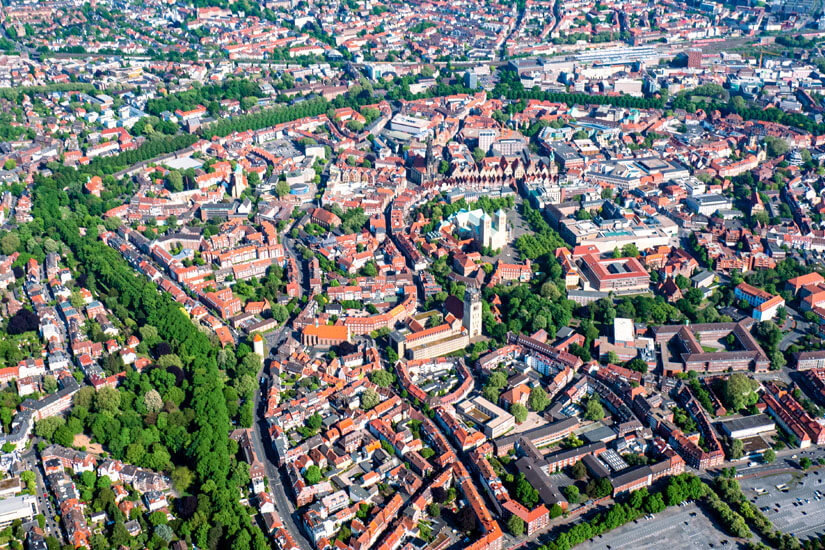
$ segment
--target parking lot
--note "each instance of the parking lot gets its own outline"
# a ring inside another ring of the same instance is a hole
[[[702,509],[695,504],[670,508],[648,520],[643,517],[583,544],[579,548],[586,550],[597,550],[680,549],[692,548],[705,550],[709,548],[731,549],[744,547],[715,525]]]
[[[792,534],[801,540],[825,534],[825,472],[818,470],[809,472],[798,479],[789,473],[757,478],[740,480],[740,485],[748,498],[762,511],[778,530]],[[776,486],[787,485],[786,490],[779,490]],[[759,496],[756,492],[757,489],[767,491]]]

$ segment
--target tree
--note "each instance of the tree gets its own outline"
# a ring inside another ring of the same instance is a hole
[[[115,414],[118,410],[120,406],[121,397],[119,392],[115,388],[105,387],[98,391],[95,397],[95,405],[98,411],[103,411]]]
[[[381,369],[370,372],[370,380],[377,385],[383,387],[390,387],[394,380],[393,374],[386,370]]]
[[[613,487],[608,478],[601,478],[597,480],[590,480],[585,488],[585,492],[590,498],[595,499],[601,498],[610,495],[613,491]]]
[[[562,490],[568,502],[573,503],[579,503],[580,491],[576,485],[572,484],[563,488]]]
[[[59,445],[66,447],[71,447],[73,444],[75,434],[73,430],[66,425],[63,425],[56,430],[54,434],[54,442]]]
[[[285,180],[281,180],[277,182],[275,190],[278,197],[283,197],[290,193],[290,186]]]
[[[528,404],[531,409],[537,412],[541,412],[550,404],[550,400],[545,391],[538,385],[531,389],[528,400]]]
[[[151,413],[155,413],[160,411],[163,406],[163,400],[157,390],[151,388],[144,396],[144,401],[147,411]]]
[[[313,464],[306,469],[304,473],[304,478],[309,485],[314,485],[320,482],[322,478],[322,474],[319,467]]]
[[[16,233],[6,233],[0,240],[0,250],[3,254],[8,256],[12,254],[19,249],[20,245],[20,239]]]
[[[173,170],[167,174],[166,178],[166,182],[169,187],[172,191],[177,192],[183,191],[184,187],[183,182],[183,178],[180,172]]]
[[[510,407],[510,412],[515,418],[516,422],[520,424],[524,422],[528,416],[528,412],[527,408],[523,405],[519,403],[515,403]]]
[[[171,527],[167,524],[159,524],[154,527],[154,532],[156,535],[167,543],[171,542],[174,536],[174,533]],[[246,533],[246,531],[243,532]]]
[[[13,159],[7,159],[4,164],[4,169],[7,170],[14,170],[17,166],[16,161]]]
[[[598,421],[604,418],[605,414],[604,410],[597,396],[593,395],[588,400],[585,407],[585,413],[584,415],[587,420]]]
[[[648,366],[646,362],[640,358],[637,357],[628,362],[625,366],[629,369],[638,372],[643,373],[647,373],[648,369]]]
[[[773,136],[765,136],[764,141],[767,147],[767,153],[770,157],[775,158],[784,155],[788,150],[788,144],[784,139]]]
[[[511,515],[507,522],[507,527],[510,533],[517,537],[523,535],[525,528],[525,522],[519,517],[515,515]]]
[[[523,474],[519,474],[516,483],[516,487],[515,494],[516,500],[526,507],[530,509],[535,507],[539,500],[539,496],[538,492],[530,483]]]
[[[441,508],[440,504],[436,502],[432,502],[427,506],[427,510],[430,516],[435,518],[440,517],[441,513]]]
[[[476,164],[480,164],[482,160],[486,155],[486,152],[481,149],[477,147],[473,149],[472,155],[474,160]]]
[[[756,403],[758,396],[755,391],[758,387],[758,383],[742,373],[732,373],[725,382],[724,391],[724,397],[727,405],[733,410],[738,411],[752,404]]]
[[[10,318],[7,327],[7,333],[10,335],[18,335],[37,330],[39,327],[39,317],[30,310],[26,308],[22,308],[14,315]]]
[[[44,376],[43,384],[43,388],[45,392],[50,394],[55,392],[58,388],[57,382],[55,377],[51,375]]]
[[[740,459],[743,455],[743,451],[744,447],[742,441],[738,439],[733,439],[730,444],[730,457],[732,460],[736,460]]]
[[[373,388],[368,388],[361,394],[360,405],[363,410],[370,410],[379,404],[381,400],[379,395]]]
[[[312,431],[317,432],[323,425],[323,420],[321,416],[317,412],[310,416],[307,420],[307,425]]]
[[[769,448],[763,453],[762,458],[763,462],[767,464],[770,464],[774,462],[776,458],[776,455],[774,450],[770,448]]]
[[[171,475],[171,479],[176,490],[181,494],[185,493],[194,480],[194,475],[188,467],[184,466],[177,466]]]
[[[571,468],[571,473],[575,479],[585,479],[587,476],[587,471],[586,467],[580,459]]]
[[[624,245],[622,249],[622,255],[625,257],[633,257],[635,258],[639,256],[639,251],[637,247],[634,243],[629,243]]]
[[[47,417],[35,423],[35,435],[47,440],[52,440],[54,436],[55,431],[62,426],[65,425],[65,419],[61,416],[50,416],[52,417]]]
[[[812,462],[810,458],[806,457],[802,457],[799,461],[799,465],[803,470],[807,470],[812,464]]]

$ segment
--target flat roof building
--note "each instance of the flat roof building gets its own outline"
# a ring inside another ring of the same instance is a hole
[[[38,514],[37,499],[34,495],[23,495],[5,499],[0,501],[0,527],[4,527],[10,524],[17,519],[24,520],[29,520]]]

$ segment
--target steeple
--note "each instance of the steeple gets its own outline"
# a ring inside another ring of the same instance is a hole
[[[428,181],[432,181],[437,171],[436,164],[436,160],[433,154],[432,143],[432,138],[429,138],[427,142],[426,153],[425,157],[426,167],[426,173]]]

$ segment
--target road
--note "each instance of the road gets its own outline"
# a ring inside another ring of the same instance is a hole
[[[253,426],[254,435],[252,442],[257,455],[264,465],[266,474],[269,481],[269,492],[272,497],[279,515],[285,526],[302,550],[313,550],[312,546],[304,536],[297,521],[290,494],[291,490],[288,486],[288,481],[282,469],[277,466],[277,461],[269,439],[266,420],[264,416],[264,405],[261,399],[263,392],[258,391],[255,399],[256,421]],[[285,338],[287,331],[286,326],[276,332],[276,344],[281,342]],[[263,371],[257,374],[260,381]]]
[[[57,511],[52,503],[45,484],[45,478],[41,463],[34,449],[35,442],[32,442],[32,447],[27,451],[21,454],[21,470],[34,471],[36,478],[36,482],[37,504],[39,512],[45,516],[46,521],[44,530],[47,536],[49,535],[53,536],[62,543],[64,542],[62,531],[60,525],[56,519]]]
[[[285,527],[302,550],[313,550],[312,546],[305,537],[296,516],[288,480],[284,470],[277,466],[277,458],[272,448],[268,432],[268,425],[264,414],[265,408],[262,398],[264,394],[262,389],[256,392],[254,407],[256,412],[256,420],[253,425],[253,433],[252,442],[257,455],[264,465],[267,478],[269,479],[269,492],[272,497],[278,513]],[[291,334],[288,321],[282,325],[279,329],[266,335],[266,341],[272,351],[278,350],[282,342]],[[285,245],[286,253],[294,257],[298,265],[301,288],[303,292],[307,292],[307,281],[303,272],[304,264],[294,249],[291,239],[282,234],[281,240]],[[264,375],[264,368],[257,374],[257,379],[261,380]]]

